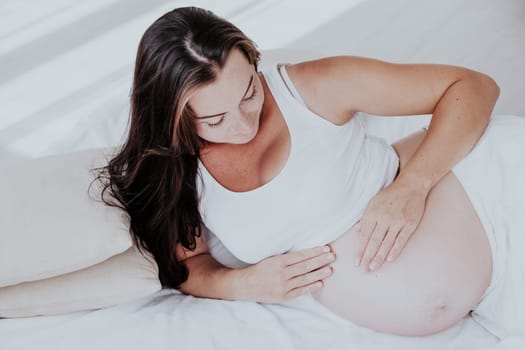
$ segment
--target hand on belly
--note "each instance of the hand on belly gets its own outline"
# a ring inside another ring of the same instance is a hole
[[[359,240],[355,226],[331,244],[337,257],[332,277],[325,281],[325,286],[313,296],[333,311],[357,324],[380,331],[404,335],[419,335],[433,333],[448,327],[466,315],[479,301],[490,280],[492,267],[491,253],[485,233],[477,215],[461,185],[453,174],[449,173],[433,188],[428,197],[425,212],[419,225],[399,257],[393,263],[386,263],[377,271],[367,272],[355,266],[353,260],[358,252]],[[410,156],[409,149],[402,150],[404,145],[418,146],[414,141],[415,137],[421,138],[421,134],[414,134],[414,138],[401,140],[398,150],[402,163]]]

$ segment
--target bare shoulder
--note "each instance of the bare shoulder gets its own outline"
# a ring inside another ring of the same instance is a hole
[[[337,125],[345,124],[357,110],[350,110],[346,108],[347,104],[340,99],[348,99],[349,95],[340,93],[345,90],[344,83],[344,76],[348,76],[351,66],[354,65],[354,69],[358,70],[358,66],[363,63],[363,58],[352,56],[332,56],[291,64],[286,67],[289,76],[308,107],[313,112]]]

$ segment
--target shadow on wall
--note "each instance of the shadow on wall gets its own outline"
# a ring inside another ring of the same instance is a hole
[[[35,38],[26,44],[0,56],[0,85],[5,84],[19,75],[24,74],[38,66],[46,63],[63,54],[85,44],[91,40],[124,23],[131,21],[153,7],[172,1],[167,0],[151,0],[147,1],[137,0],[120,0],[98,10],[42,36]]]
[[[477,1],[463,0],[422,1],[410,0],[386,1],[382,0],[371,0],[362,3],[327,23],[291,43],[289,47],[312,50],[329,55],[345,54],[372,57],[402,63],[426,62],[459,65],[483,72],[493,77],[500,84],[501,94],[495,109],[495,113],[507,113],[525,116],[525,66],[522,62],[525,55],[525,2],[521,0],[507,0],[503,1],[481,0]]]
[[[146,25],[163,12],[161,8],[173,8],[174,2],[167,0],[157,0],[146,2],[138,0],[117,0],[108,5],[92,4],[92,12],[83,14],[68,24],[49,26],[49,32],[35,30],[54,18],[44,18],[45,11],[27,18],[2,35],[4,47],[26,31],[35,33],[27,41],[0,55],[0,103],[3,109],[0,121],[0,158],[12,155],[33,157],[113,144],[124,136],[128,118],[130,85],[136,44]],[[332,20],[316,27],[306,20],[313,10],[306,7],[293,13],[298,18],[304,15],[303,21],[289,21],[286,25],[306,26],[298,32],[310,31],[291,42],[285,50],[271,50],[266,52],[265,62],[293,62],[327,55],[348,54],[373,57],[396,62],[431,62],[461,65],[484,72],[494,77],[501,87],[501,94],[495,112],[525,115],[525,66],[521,62],[525,54],[525,3],[521,0],[508,0],[497,2],[490,0],[448,0],[425,2],[414,0],[367,0],[356,4]],[[225,18],[240,17],[251,23],[266,23],[277,12],[286,18],[285,11],[272,0],[262,2],[267,10],[257,13],[254,1],[244,2],[242,6],[233,7]],[[69,14],[71,7],[53,8],[46,7],[49,16]],[[20,8],[30,8],[30,3],[21,3]]]

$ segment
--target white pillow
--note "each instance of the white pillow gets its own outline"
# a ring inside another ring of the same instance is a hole
[[[161,289],[160,282],[158,278],[158,268],[150,254],[146,253],[146,258],[133,246],[123,253],[114,256],[96,265],[77,271],[48,279],[24,283],[12,286],[0,288],[0,317],[25,317],[41,315],[50,315],[85,310],[97,309],[127,302],[153,293]]]
[[[96,181],[88,193],[88,188],[94,176],[89,169],[106,164],[115,148],[101,148],[34,159],[3,159],[0,175],[0,281],[0,287],[47,278],[81,269],[100,262],[131,247],[132,243],[129,231],[129,217],[120,209],[108,206],[99,201],[100,187]]]

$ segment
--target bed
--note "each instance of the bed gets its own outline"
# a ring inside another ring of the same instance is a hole
[[[230,2],[222,7],[213,1],[93,1],[88,3],[54,0],[43,5],[36,1],[8,1],[0,3],[0,103],[2,110],[0,121],[0,159],[24,157],[33,158],[119,144],[123,139],[127,126],[129,89],[136,45],[147,25],[168,9],[183,4],[208,7],[236,23],[259,43],[263,53],[263,68],[277,62],[291,62],[328,55],[346,54],[367,56],[399,62],[432,62],[461,65],[490,74],[500,84],[501,96],[493,113],[525,116],[525,44],[525,3],[521,0],[451,0],[433,1],[401,0],[397,1],[379,0],[334,2],[329,12],[319,1],[304,1],[293,15],[299,21],[287,22],[300,1]],[[175,290],[165,289],[140,299],[97,310],[82,311],[52,316],[0,319],[0,350],[29,349],[159,349],[521,349],[525,348],[525,339],[513,338],[502,342],[468,317],[445,331],[428,337],[401,337],[378,333],[352,324],[340,318],[307,296],[278,305],[203,299],[185,295]],[[427,124],[430,116],[384,118],[367,115],[366,124],[369,132],[393,141]],[[212,253],[223,259],[231,258],[211,236]],[[270,19],[276,21],[265,37],[261,25]],[[283,41],[274,41],[275,32],[282,33]],[[300,26],[300,34],[292,36],[288,33]]]

